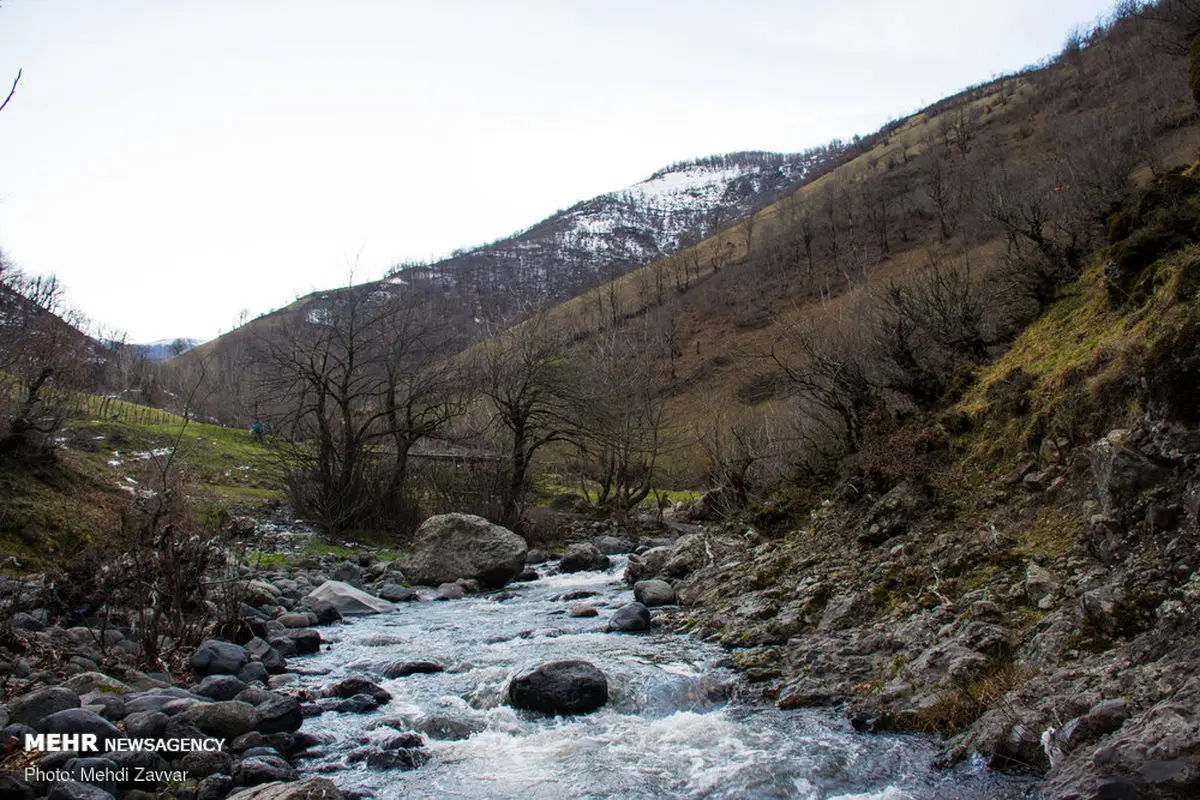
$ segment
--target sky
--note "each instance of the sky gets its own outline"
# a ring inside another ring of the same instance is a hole
[[[27,273],[54,273],[67,285],[68,299],[105,332],[142,342],[179,337],[207,339],[311,291],[380,277],[394,263],[430,259],[503,237],[585,199],[635,183],[673,161],[738,150],[796,151],[873,130],[955,91],[1058,53],[1070,30],[1109,13],[1113,0],[824,0],[336,0],[0,0],[0,102],[20,69],[22,77],[0,119],[0,252]]]

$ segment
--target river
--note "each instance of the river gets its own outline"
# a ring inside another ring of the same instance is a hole
[[[299,685],[315,689],[354,674],[373,679],[393,695],[391,702],[369,714],[326,713],[307,719],[303,729],[325,740],[316,757],[301,761],[302,774],[330,776],[342,789],[382,798],[521,798],[525,800],[585,798],[799,798],[803,800],[956,800],[1029,797],[1030,782],[990,773],[975,762],[944,771],[929,766],[939,751],[938,742],[921,736],[857,734],[835,710],[784,711],[739,700],[738,682],[726,651],[696,638],[664,632],[634,634],[602,632],[611,611],[634,598],[621,578],[625,558],[616,556],[611,570],[550,576],[509,587],[511,596],[477,595],[454,601],[407,603],[396,611],[321,630],[332,646],[289,663],[302,672]],[[503,703],[508,679],[523,669],[559,659],[585,659],[607,673],[610,703],[596,713],[575,717],[546,718],[515,711]],[[374,769],[351,761],[353,752],[395,736],[397,730],[420,730],[428,741],[429,762],[414,770]],[[393,661],[438,661],[447,671],[385,680],[382,668]],[[594,604],[599,617],[568,617],[571,604]],[[563,596],[591,593],[586,599],[564,600]]]

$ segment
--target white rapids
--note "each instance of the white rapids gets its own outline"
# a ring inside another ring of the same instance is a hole
[[[370,714],[327,713],[306,720],[303,730],[326,740],[315,757],[299,762],[302,774],[330,776],[344,791],[381,798],[508,798],[562,800],[569,798],[797,798],[804,800],[958,800],[1027,797],[1030,782],[988,774],[979,764],[942,772],[929,765],[938,752],[937,742],[919,736],[877,736],[856,733],[834,710],[784,711],[737,701],[737,679],[724,650],[695,638],[663,632],[632,634],[602,632],[606,618],[633,595],[621,579],[625,559],[617,556],[610,571],[546,576],[535,582],[508,587],[513,596],[498,600],[495,593],[446,602],[413,602],[395,611],[320,630],[332,645],[318,654],[291,659],[304,688],[318,688],[355,674],[380,683],[394,699]],[[606,672],[610,702],[599,711],[584,716],[549,718],[518,712],[503,703],[509,678],[526,668],[559,659],[585,659]],[[376,770],[347,760],[349,753],[408,729],[423,732],[431,760],[415,770]],[[393,661],[439,661],[447,671],[385,680],[382,667]],[[571,618],[566,609],[582,601],[596,606],[599,617]],[[564,594],[595,592],[585,598],[563,599]]]

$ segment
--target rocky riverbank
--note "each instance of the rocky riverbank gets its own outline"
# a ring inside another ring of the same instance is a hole
[[[314,693],[289,689],[297,676],[288,670],[288,658],[317,651],[323,642],[319,628],[358,615],[392,609],[393,605],[340,579],[401,599],[415,598],[394,565],[363,557],[354,561],[301,559],[299,565],[253,570],[242,566],[240,578],[224,592],[238,598],[237,625],[208,626],[214,635],[189,653],[186,665],[173,671],[137,669],[143,650],[129,618],[54,608],[53,587],[45,577],[0,580],[0,593],[13,612],[3,637],[0,672],[3,676],[4,705],[0,707],[0,742],[4,742],[0,792],[4,797],[95,800],[152,798],[169,789],[176,797],[217,800],[231,795],[252,800],[342,796],[325,778],[299,781],[295,765],[318,740],[299,731],[305,716],[326,710],[365,711],[387,701],[387,693],[367,682],[344,681]],[[412,739],[396,744],[405,753],[421,745]]]
[[[856,498],[848,486],[811,514],[805,526],[770,540],[744,524],[714,527],[630,559],[627,581],[669,580],[687,610],[679,625],[725,644],[759,693],[784,708],[839,705],[862,731],[917,730],[950,735],[944,762],[981,752],[998,768],[1043,774],[1047,796],[1058,798],[1200,797],[1200,645],[1200,539],[1197,535],[1199,438],[1186,428],[1143,422],[1080,446],[1048,438],[1011,473],[989,481],[973,492],[973,524],[947,502],[962,491],[931,492],[903,483],[880,497]]]

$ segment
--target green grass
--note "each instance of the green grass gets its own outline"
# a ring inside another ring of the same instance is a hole
[[[1013,549],[1014,554],[1026,559],[1051,560],[1068,555],[1074,550],[1084,533],[1084,525],[1078,514],[1071,514],[1055,508],[1045,508],[1040,511],[1033,523],[1016,534],[1017,542]]]
[[[578,482],[570,485],[558,482],[562,476],[551,475],[542,477],[533,487],[532,496],[538,505],[547,506],[557,497],[565,495],[583,496],[589,504],[595,505],[599,499],[600,488],[598,483],[585,479],[581,486]],[[703,496],[703,491],[685,490],[652,489],[650,494],[639,506],[651,509],[654,505],[656,493],[671,502],[691,501]]]
[[[72,426],[72,436],[77,444],[82,443],[112,469],[126,472],[160,468],[166,463],[168,454],[161,452],[178,445],[173,463],[186,469],[189,478],[199,484],[215,488],[221,493],[245,499],[270,499],[281,496],[282,483],[279,477],[277,459],[268,447],[245,430],[191,421],[184,428],[182,418],[170,415],[174,419],[156,418],[152,422],[140,423],[110,419],[79,421]]]
[[[184,419],[171,413],[110,398],[81,397],[78,407],[82,417],[70,421],[56,437],[60,446],[51,457],[35,459],[18,469],[0,471],[0,557],[14,556],[29,568],[45,566],[118,528],[120,515],[130,500],[129,490],[157,480],[168,461],[166,450],[179,445],[170,467],[196,490],[196,510],[203,517],[211,517],[212,505],[255,504],[283,497],[274,454],[246,431],[190,421],[179,436]]]

